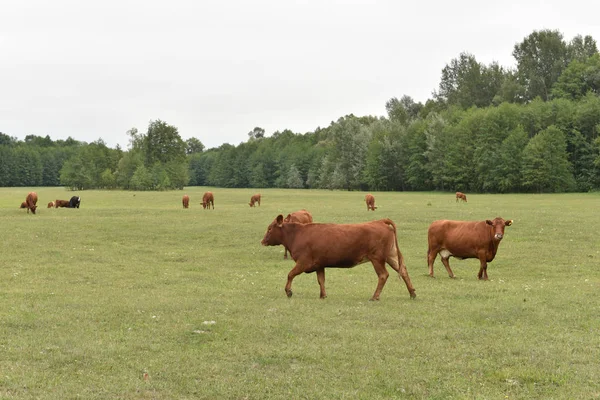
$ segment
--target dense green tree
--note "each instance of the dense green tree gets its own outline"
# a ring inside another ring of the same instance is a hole
[[[145,156],[145,165],[149,167],[153,166],[156,162],[165,163],[175,160],[181,161],[185,159],[186,149],[186,144],[179,135],[177,128],[160,120],[149,122],[148,130],[143,140],[143,145]]]
[[[573,190],[575,187],[575,182],[571,170],[571,166],[568,160],[566,139],[564,134],[561,130],[554,126],[550,126],[530,139],[525,149],[523,157],[523,185],[526,189],[537,192],[557,192]]]
[[[193,137],[186,140],[186,154],[190,155],[192,154],[201,153],[204,149],[205,147],[202,142],[198,139],[194,137]]]
[[[517,77],[518,81],[525,89],[525,100],[532,100],[538,96],[544,100],[548,100],[553,85],[558,79],[560,75],[567,65],[569,60],[569,51],[563,36],[558,30],[546,30],[535,31],[525,38],[522,42],[515,45],[513,55],[517,63]]]
[[[562,73],[555,84],[552,90],[552,94],[554,98],[563,98],[573,100],[578,100],[585,96],[588,92],[598,95],[600,94],[600,54],[597,53],[583,60],[577,59],[573,60]]]

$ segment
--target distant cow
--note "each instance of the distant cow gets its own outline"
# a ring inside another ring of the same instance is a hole
[[[183,208],[189,208],[189,200],[190,200],[188,195],[184,195],[182,199]]]
[[[70,200],[69,201],[69,208],[79,208],[81,200],[79,196],[72,196]]]
[[[47,208],[54,208],[55,204],[52,200],[51,203],[50,201],[47,205]]]
[[[302,224],[293,222],[285,223],[283,216],[279,215],[275,220],[275,224],[270,224],[260,244],[266,246],[283,245],[290,250],[290,254],[296,263],[293,269],[289,272],[285,291],[288,297],[292,296],[291,284],[294,277],[302,273],[316,272],[318,282],[320,286],[320,298],[326,298],[325,283],[325,267],[332,267],[349,268],[365,262],[371,261],[378,276],[378,284],[371,300],[378,300],[389,275],[385,266],[386,262],[395,270],[404,281],[407,287],[411,298],[416,296],[397,242],[396,226],[393,221],[386,219],[356,224],[320,224],[316,223]]]
[[[31,211],[34,215],[36,213],[38,197],[36,193],[34,192],[29,192],[26,198],[25,202],[28,214],[31,209]]]
[[[27,204],[26,202],[22,202],[20,206],[21,209],[26,209],[27,207],[28,209]]]
[[[56,199],[54,203],[55,203],[55,208],[64,207],[69,207],[69,203],[71,203],[67,200],[62,200]]]
[[[467,202],[467,199],[465,194],[461,192],[456,192],[456,202],[458,202],[460,200]]]
[[[303,209],[298,211],[297,211],[287,215],[288,216],[284,219],[284,223],[292,222],[305,224],[308,223],[312,223],[313,221],[312,214],[308,211]],[[288,248],[284,246],[285,251],[284,252],[284,259],[287,259]],[[276,219],[272,223],[273,225],[277,223]],[[290,254],[291,256],[291,251]]]
[[[372,194],[368,194],[365,196],[365,200],[367,207],[367,211],[371,210],[376,211],[374,210],[378,207],[375,206],[375,199],[373,195]]]
[[[438,253],[450,277],[455,278],[449,264],[449,257],[453,256],[460,259],[477,258],[480,262],[479,279],[488,280],[487,263],[494,259],[501,241],[504,235],[505,226],[512,225],[513,220],[506,220],[498,217],[493,220],[477,221],[463,221],[441,220],[436,221],[431,224],[428,231],[428,258],[429,276],[434,277],[433,265]]]
[[[210,192],[205,192],[203,196],[202,203],[204,209],[210,209],[211,204],[212,205],[212,209],[214,209],[214,197],[213,193],[209,191]]]
[[[250,204],[249,202],[250,207],[255,207],[256,203],[260,206],[261,200],[261,194],[259,193],[254,195],[253,195],[250,200]]]

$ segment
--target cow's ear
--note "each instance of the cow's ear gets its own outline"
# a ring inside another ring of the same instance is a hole
[[[511,226],[513,222],[513,220],[507,220],[506,222],[505,220],[505,225],[507,226]]]
[[[289,222],[291,219],[291,214],[288,214],[286,218],[284,220],[285,222]]]
[[[278,215],[276,219],[278,226],[281,226],[283,222],[283,217],[280,213],[280,215]]]
[[[486,220],[486,222],[485,220],[486,224],[491,225],[493,226],[493,222],[490,220]]]

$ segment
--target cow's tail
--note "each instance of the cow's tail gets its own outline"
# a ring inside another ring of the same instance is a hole
[[[409,292],[411,298],[415,298],[416,296],[415,290],[412,284],[409,276],[407,270],[402,253],[401,253],[398,242],[396,224],[392,220],[388,219],[384,219],[384,221],[387,225],[391,227],[394,233],[394,239],[396,247],[398,262],[397,271],[399,275],[404,281],[406,285]]]

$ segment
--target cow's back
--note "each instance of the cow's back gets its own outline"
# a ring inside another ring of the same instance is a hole
[[[305,224],[308,223],[312,223],[313,219],[311,213],[305,210],[300,210],[290,214],[290,218],[288,222],[293,222]]]

